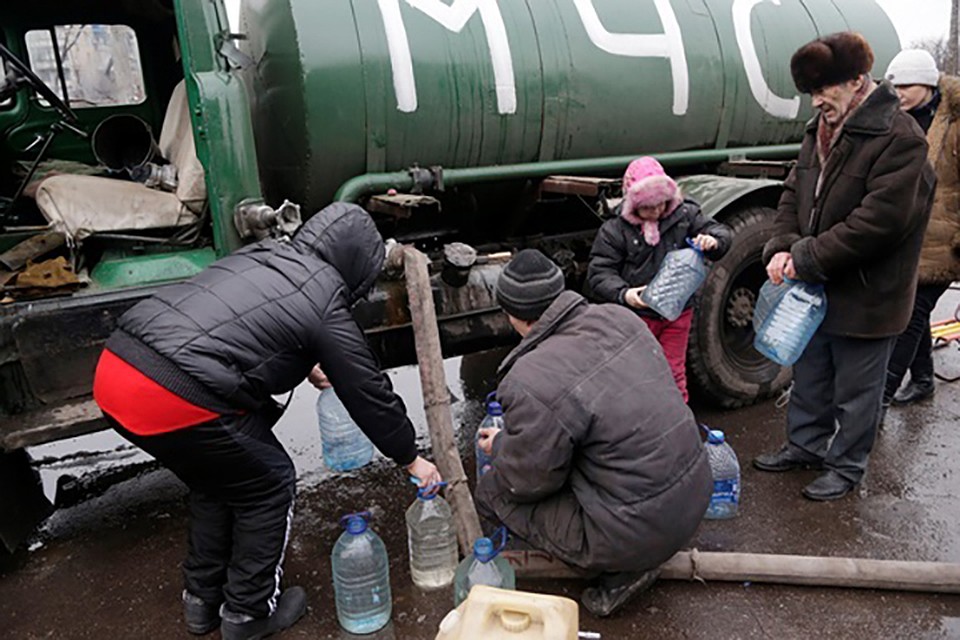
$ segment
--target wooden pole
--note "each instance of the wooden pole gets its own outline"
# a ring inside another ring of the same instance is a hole
[[[960,593],[960,564],[954,563],[899,561],[788,555],[711,552],[679,551],[661,567],[660,579],[710,581],[750,582],[829,587],[860,588],[940,593]],[[518,576],[533,579],[564,579],[589,577],[588,575],[540,551],[506,551],[502,553],[516,570]]]
[[[448,389],[445,377],[436,315],[426,256],[412,246],[403,247],[403,259],[405,278],[426,416],[435,462],[448,485],[446,493],[453,512],[461,552],[465,555],[471,553],[474,541],[482,535],[480,523],[455,441]]]

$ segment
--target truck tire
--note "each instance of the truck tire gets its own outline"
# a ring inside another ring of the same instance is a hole
[[[772,234],[775,210],[769,207],[751,206],[739,210],[723,219],[733,230],[734,241],[726,256],[714,264],[704,286],[698,291],[687,356],[687,369],[693,394],[725,408],[734,408],[752,404],[783,390],[793,374],[789,368],[779,366],[761,355],[753,348],[754,335],[752,317],[757,294],[766,277],[762,259],[762,248]]]

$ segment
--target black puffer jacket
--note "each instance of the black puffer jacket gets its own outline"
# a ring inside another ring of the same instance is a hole
[[[370,216],[358,206],[340,203],[331,205],[308,220],[291,241],[263,240],[220,260],[190,280],[162,290],[125,313],[106,347],[165,387],[192,402],[222,412],[226,410],[255,410],[272,401],[271,396],[289,391],[303,381],[315,363],[320,363],[352,417],[381,452],[403,465],[416,458],[415,435],[402,401],[393,391],[350,311],[351,305],[371,288],[384,262],[384,244]]]
[[[588,270],[588,294],[597,301],[625,304],[624,296],[627,289],[647,285],[655,276],[668,252],[687,246],[685,240],[701,234],[711,235],[717,239],[719,247],[704,254],[708,259],[717,260],[724,256],[732,244],[732,231],[725,225],[704,216],[698,204],[688,199],[659,222],[660,241],[655,247],[646,243],[641,228],[630,223],[620,216],[620,206],[615,209],[616,217],[605,222],[598,232],[591,252]],[[653,317],[659,317],[651,309],[635,310],[638,314]]]
[[[661,348],[642,321],[621,306],[588,304],[581,296],[568,290],[557,298],[500,366],[497,395],[504,408],[505,429],[494,439],[494,465],[478,482],[477,497],[513,532],[567,562],[589,570],[634,571],[657,567],[689,541],[699,524],[711,496],[712,480],[706,451],[699,438],[697,424],[675,384]]]

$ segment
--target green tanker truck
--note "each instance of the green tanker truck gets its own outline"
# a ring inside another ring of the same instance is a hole
[[[447,356],[504,343],[510,331],[491,294],[500,264],[493,255],[526,246],[538,247],[559,263],[573,288],[581,286],[592,236],[619,194],[618,175],[635,155],[656,154],[705,210],[735,228],[737,241],[700,291],[688,362],[694,390],[725,407],[746,404],[781,389],[790,375],[752,350],[751,311],[764,274],[758,261],[785,173],[811,111],[808,99],[798,95],[790,80],[789,57],[798,46],[820,34],[855,28],[869,38],[881,70],[901,47],[892,23],[874,0],[420,0],[242,0],[239,25],[230,27],[222,0],[35,0],[5,4],[0,11],[0,450],[0,521],[13,511],[29,513],[29,490],[6,490],[29,477],[24,447],[102,428],[90,391],[96,356],[120,313],[158,287],[189,276],[249,241],[290,233],[302,219],[334,200],[355,201],[372,213],[385,237],[417,245],[433,258],[435,304]],[[414,361],[404,283],[386,276],[355,314],[386,367]],[[11,529],[0,536],[12,548],[18,534]]]

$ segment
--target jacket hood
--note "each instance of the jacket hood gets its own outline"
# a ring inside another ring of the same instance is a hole
[[[348,203],[333,203],[312,216],[294,236],[291,246],[303,253],[314,253],[337,270],[345,283],[350,304],[366,295],[380,273],[385,259],[384,243],[370,215],[359,206]]]
[[[945,106],[949,113],[950,120],[956,120],[960,119],[960,78],[943,74],[941,77],[938,87],[941,93],[943,102],[941,108]]]
[[[561,293],[534,324],[531,330],[511,352],[504,358],[497,370],[498,381],[502,379],[519,358],[528,353],[534,349],[557,330],[571,312],[587,303],[586,299],[578,293],[568,290]]]

